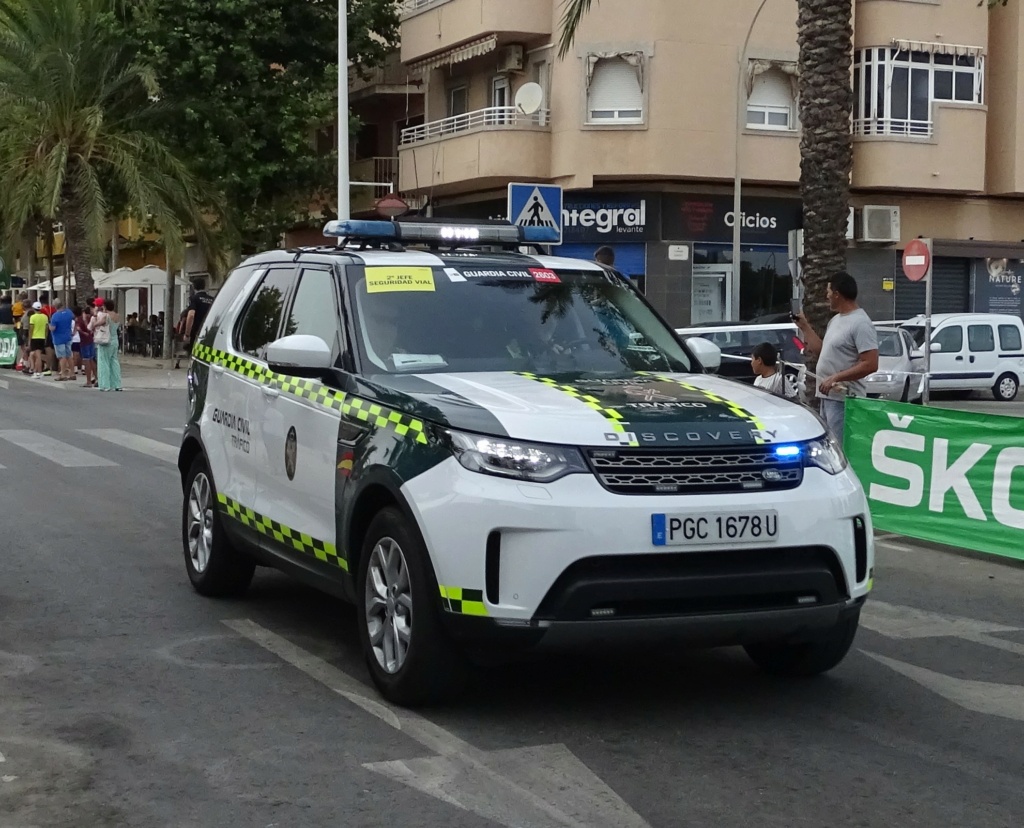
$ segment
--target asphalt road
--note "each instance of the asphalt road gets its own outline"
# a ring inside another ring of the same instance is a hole
[[[167,826],[438,826],[555,825],[653,828],[757,826],[1019,826],[1024,824],[1024,569],[888,540],[880,548],[874,595],[851,656],[827,678],[795,683],[764,678],[739,651],[595,653],[559,661],[549,658],[483,671],[459,703],[415,717],[377,703],[357,649],[353,610],[262,569],[245,601],[210,601],[194,595],[185,576],[179,538],[180,488],[172,460],[184,410],[181,391],[142,390],[105,394],[12,378],[0,391],[0,471],[5,511],[0,606],[0,827]]]

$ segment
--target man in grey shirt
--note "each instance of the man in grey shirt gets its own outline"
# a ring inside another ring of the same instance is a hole
[[[818,383],[816,396],[821,400],[821,412],[828,428],[837,441],[843,443],[845,416],[845,396],[866,396],[866,388],[862,380],[878,370],[878,343],[877,332],[867,314],[857,303],[858,285],[853,277],[844,271],[830,280],[827,291],[830,307],[835,314],[828,324],[824,338],[819,337],[802,314],[796,320],[809,349],[819,354],[817,369]]]

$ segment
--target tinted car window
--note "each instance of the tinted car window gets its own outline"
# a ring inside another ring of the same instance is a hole
[[[976,352],[990,352],[995,350],[995,338],[992,325],[972,325],[968,326],[968,338],[970,350]]]
[[[282,335],[300,334],[316,336],[323,340],[336,355],[339,348],[339,315],[333,273],[327,270],[315,269],[303,269],[287,323]]]
[[[941,352],[946,353],[955,353],[960,352],[963,348],[963,328],[959,325],[954,325],[941,329],[933,338],[933,342],[937,343],[941,345]]]
[[[1013,325],[999,325],[1000,348],[1004,351],[1017,352],[1022,351],[1022,340],[1019,328]]]
[[[242,318],[238,333],[237,346],[240,350],[261,360],[265,359],[267,345],[277,339],[283,307],[289,291],[294,281],[294,269],[271,269],[255,292]]]
[[[902,356],[902,350],[900,342],[900,334],[895,331],[878,331],[879,357],[898,357]]]

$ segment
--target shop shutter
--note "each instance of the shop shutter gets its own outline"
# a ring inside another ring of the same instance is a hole
[[[970,298],[970,260],[963,258],[951,258],[935,257],[933,264],[933,313],[959,313],[968,311]],[[895,312],[897,320],[905,320],[925,312],[926,298],[926,286],[924,282],[912,282],[906,278],[902,270],[902,264],[898,260],[895,278]]]
[[[636,69],[620,58],[598,60],[595,68],[588,96],[588,112],[590,122],[615,121],[640,121],[643,116],[643,96]]]

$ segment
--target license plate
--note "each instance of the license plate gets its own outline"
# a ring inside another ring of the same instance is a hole
[[[687,515],[652,514],[652,541],[654,546],[679,546],[745,543],[773,543],[778,539],[779,525],[778,513],[774,510],[752,511]]]

